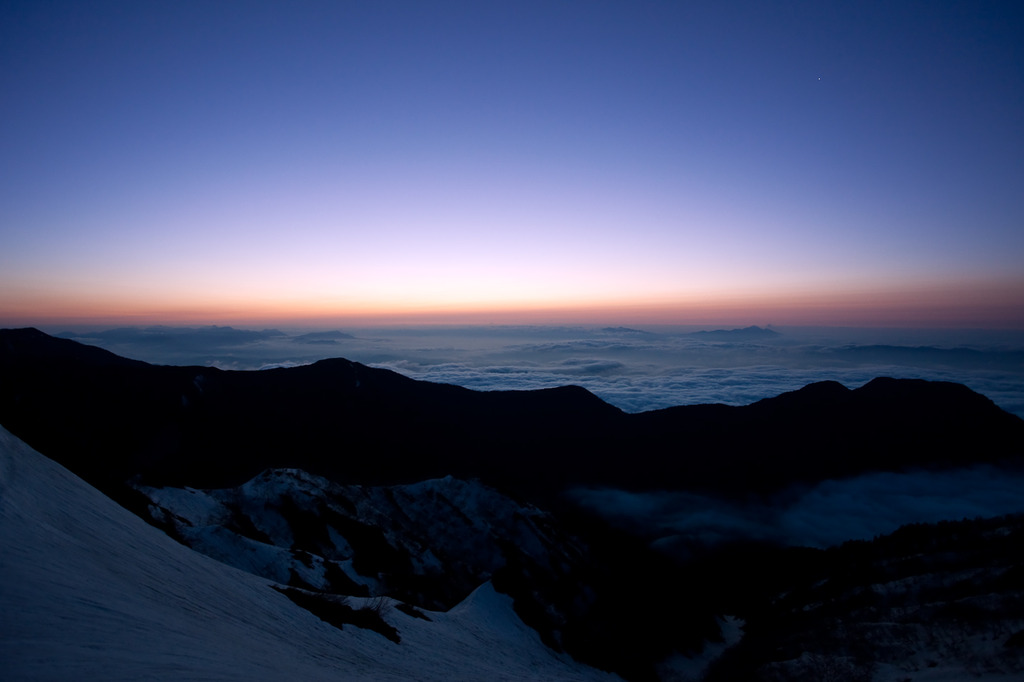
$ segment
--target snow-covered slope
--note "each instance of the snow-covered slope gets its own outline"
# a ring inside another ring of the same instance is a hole
[[[485,584],[448,613],[428,612],[429,622],[393,609],[385,617],[402,635],[398,645],[375,633],[347,625],[341,631],[297,606],[271,587],[272,582],[229,567],[176,543],[0,428],[0,655],[5,680],[170,679],[242,680],[387,680],[391,679],[570,680],[611,678],[550,651],[514,614],[510,600]]]

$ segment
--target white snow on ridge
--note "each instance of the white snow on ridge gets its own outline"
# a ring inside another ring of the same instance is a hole
[[[371,526],[383,542],[408,559],[412,574],[436,578],[448,572],[448,584],[464,597],[506,562],[501,542],[509,542],[538,561],[550,560],[551,552],[566,551],[571,541],[551,529],[549,515],[532,506],[522,504],[475,480],[466,481],[449,476],[406,485],[382,486],[341,485],[298,469],[269,469],[236,488],[206,489],[136,486],[152,502],[147,513],[162,527],[171,526],[175,536],[193,549],[219,561],[276,582],[294,584],[295,578],[311,588],[344,593],[348,586],[337,584],[330,571],[337,567],[351,582],[366,586],[372,595],[387,594],[387,582],[366,563],[362,565],[363,574],[355,570],[357,549],[345,536]],[[303,534],[301,554],[296,555],[296,533]],[[453,606],[442,598],[431,604]]]
[[[343,631],[326,624],[271,588],[269,581],[232,568],[184,547],[123,509],[59,465],[42,456],[0,427],[0,655],[5,680],[81,680],[194,679],[217,680],[608,680],[619,679],[581,665],[542,646],[537,635],[514,615],[510,600],[486,584],[448,613],[427,612],[431,623],[391,609],[386,619],[399,630],[403,643],[395,644],[374,633],[347,625]]]

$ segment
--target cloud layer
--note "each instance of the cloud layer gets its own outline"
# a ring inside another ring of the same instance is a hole
[[[878,473],[841,480],[829,480],[809,488],[791,489],[769,500],[751,500],[743,503],[684,492],[637,493],[610,489],[575,489],[568,494],[575,502],[645,537],[669,552],[683,555],[697,548],[735,540],[755,539],[792,545],[826,547],[854,539],[867,539],[893,531],[902,525],[1024,512],[1024,472],[981,467],[943,472]]]
[[[983,394],[1008,411],[1024,416],[1024,334],[934,333],[893,330],[780,329],[777,335],[752,338],[693,334],[693,330],[680,328],[656,333],[625,328],[507,327],[360,329],[310,334],[209,328],[158,328],[71,332],[66,335],[130,357],[163,364],[191,364],[232,369],[253,369],[304,364],[327,357],[341,357],[397,371],[413,378],[483,390],[526,390],[573,384],[582,386],[628,413],[698,403],[745,404],[826,379],[855,388],[880,375],[960,382]]]

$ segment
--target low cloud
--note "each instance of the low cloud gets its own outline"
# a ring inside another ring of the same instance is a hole
[[[810,490],[782,513],[779,523],[788,537],[801,537],[804,544],[824,546],[846,539],[869,539],[878,534],[890,532],[901,525],[913,522],[933,522],[966,518],[997,516],[1010,513],[1024,513],[1024,473],[1006,471],[987,466],[970,469],[941,472],[920,472],[907,474],[879,473],[843,481],[827,481]]]
[[[793,545],[825,547],[856,539],[868,539],[891,532],[905,524],[1024,513],[1024,472],[1011,472],[986,466],[943,472],[877,473],[841,480],[826,481],[812,487],[788,490],[772,499],[740,502],[685,492],[633,492],[610,489],[575,489],[566,493],[573,501],[621,526],[649,538],[652,543],[676,554],[733,540],[757,540]]]

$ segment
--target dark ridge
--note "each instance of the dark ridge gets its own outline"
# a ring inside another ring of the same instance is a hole
[[[206,367],[153,366],[32,330],[0,330],[0,423],[34,447],[101,487],[136,476],[152,484],[219,487],[239,484],[268,468],[300,468],[341,482],[400,483],[447,475],[475,477],[506,491],[549,498],[571,484],[638,489],[694,489],[741,495],[772,492],[799,480],[809,482],[870,471],[994,462],[1024,454],[1024,421],[999,409],[988,399],[958,384],[881,378],[852,391],[835,382],[821,382],[746,406],[693,405],[627,415],[577,385],[533,391],[481,391],[420,381],[343,359],[323,360],[311,365],[254,372],[223,371]]]
[[[62,366],[70,365],[140,367],[147,365],[143,362],[124,358],[101,348],[83,344],[67,339],[51,336],[35,328],[25,328],[0,330],[0,368],[9,363],[44,362]]]
[[[651,332],[646,331],[622,326],[618,326],[614,327],[603,327],[600,331],[608,333],[617,333],[643,335],[651,335]]]
[[[961,385],[942,382],[880,378],[852,392],[836,382],[823,382],[742,407],[711,405],[670,408],[637,416],[646,445],[641,451],[661,450],[662,456],[642,461],[653,475],[645,484],[656,487],[655,479],[698,482],[697,486],[725,492],[771,492],[793,482],[807,482],[855,475],[869,471],[900,471],[908,468],[965,466],[982,462],[995,462],[1024,455],[1024,421],[996,407],[990,400]],[[674,456],[673,451],[695,453],[687,457]]]

